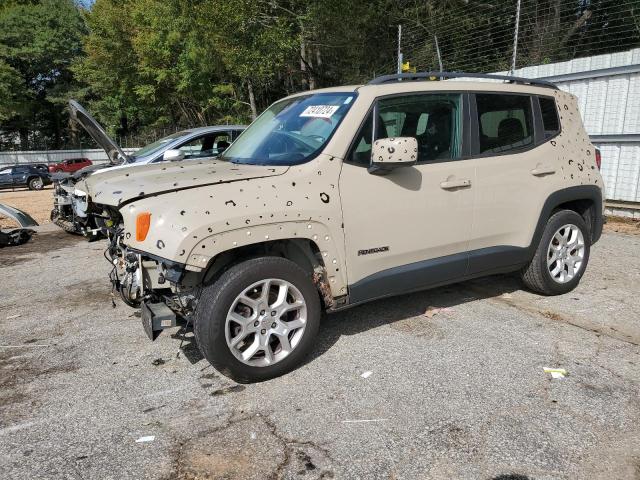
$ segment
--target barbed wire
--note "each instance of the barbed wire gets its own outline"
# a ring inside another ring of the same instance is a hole
[[[440,10],[420,13],[411,18],[402,19],[401,49],[404,61],[413,70],[439,70],[441,61],[443,70],[477,72],[505,71],[510,69],[514,45],[514,37],[516,22],[517,0],[509,0],[496,5],[470,0],[465,2],[453,2]],[[582,57],[619,52],[640,46],[640,2],[636,0],[521,0],[516,63],[516,68],[569,60]],[[395,69],[395,64],[388,67]]]

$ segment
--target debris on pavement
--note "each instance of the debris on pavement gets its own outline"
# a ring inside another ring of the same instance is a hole
[[[552,378],[556,379],[559,378],[563,378],[568,375],[568,373],[565,369],[559,368],[553,368],[543,367],[544,374],[545,373],[551,374]]]
[[[31,228],[39,225],[28,213],[8,205],[0,204],[0,216],[8,218],[16,222],[21,226],[19,228],[4,232],[0,230],[0,248],[8,246],[14,246],[21,245],[29,241],[36,232]]]
[[[366,379],[367,378],[372,375],[373,372],[371,371],[366,371],[361,374],[361,377]]]
[[[139,438],[134,442],[138,443],[151,442],[155,440],[155,436],[151,435],[149,436],[143,436]]]
[[[451,308],[444,307],[440,308],[442,307],[429,306],[426,310],[423,315],[428,318],[431,318],[440,313],[448,313],[453,312]]]
[[[20,314],[14,314],[16,315],[11,315],[6,317],[7,320],[16,319],[14,318],[18,318],[22,315]]]

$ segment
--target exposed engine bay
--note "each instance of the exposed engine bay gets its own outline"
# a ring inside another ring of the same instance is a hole
[[[128,248],[124,241],[124,230],[119,222],[115,227],[104,227],[100,230],[109,239],[109,245],[103,254],[112,266],[109,277],[113,290],[118,292],[123,301],[129,306],[142,309],[142,322],[149,339],[154,340],[163,329],[179,325],[189,325],[201,290],[200,273],[185,271],[182,267],[163,259],[152,258],[146,255]],[[106,222],[115,222],[110,219]]]
[[[101,211],[94,211],[90,208],[87,193],[80,190],[76,187],[76,183],[98,169],[90,167],[71,175],[67,174],[57,174],[53,177],[54,185],[54,205],[50,217],[53,223],[70,233],[83,235],[94,241],[104,236],[103,228],[109,226],[106,221],[107,220]]]

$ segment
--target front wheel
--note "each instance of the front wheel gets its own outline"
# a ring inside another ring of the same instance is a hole
[[[585,271],[589,259],[590,249],[590,232],[583,218],[578,213],[568,210],[561,210],[552,215],[548,221],[533,259],[523,270],[522,277],[525,284],[532,290],[547,295],[556,295],[566,293],[574,289],[578,284]]]
[[[217,370],[240,383],[262,381],[282,375],[297,367],[312,348],[319,326],[321,311],[319,295],[308,274],[295,263],[279,257],[263,257],[245,261],[230,268],[214,283],[204,287],[195,312],[195,334],[198,345],[203,355]]]

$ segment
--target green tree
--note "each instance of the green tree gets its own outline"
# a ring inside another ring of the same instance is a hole
[[[0,129],[6,138],[19,135],[21,148],[28,148],[30,142],[38,140],[50,147],[57,148],[64,142],[66,133],[64,111],[68,91],[73,87],[74,81],[70,66],[76,57],[82,54],[81,39],[85,32],[84,21],[72,0],[43,0],[38,2],[9,2],[0,8]]]
[[[277,8],[271,2],[244,0],[209,0],[201,5],[198,16],[204,29],[210,28],[210,49],[220,54],[228,74],[228,78],[243,90],[253,119],[260,109],[272,101],[269,91],[281,90],[288,63],[295,54],[298,43],[294,21],[289,13]],[[257,92],[263,92],[261,103],[257,97]]]

